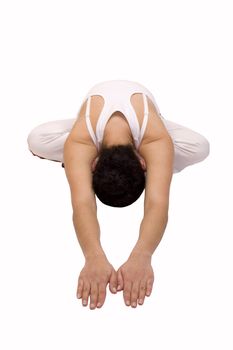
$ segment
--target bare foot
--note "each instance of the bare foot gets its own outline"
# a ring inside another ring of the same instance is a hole
[[[125,263],[119,268],[117,272],[118,282],[118,286],[117,290],[119,291],[123,289],[123,296],[126,306],[137,307],[137,304],[142,305],[146,296],[150,296],[152,290],[154,279],[154,273],[151,264],[151,256],[141,253],[131,255]]]
[[[98,257],[87,258],[84,267],[81,271],[78,279],[77,296],[78,299],[82,298],[82,305],[87,307],[89,295],[90,297],[90,309],[93,309],[102,307],[105,301],[106,297],[106,287],[109,282],[109,289],[112,293],[116,293],[117,283],[117,274],[115,270],[112,265],[108,262],[107,258],[103,256],[96,256]]]

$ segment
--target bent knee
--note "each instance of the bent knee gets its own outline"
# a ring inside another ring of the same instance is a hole
[[[48,123],[44,123],[39,125],[32,129],[28,135],[27,140],[29,150],[36,155],[41,156],[47,158],[47,153],[49,145],[49,144],[52,134],[50,135],[48,131],[47,130]]]
[[[188,166],[189,166],[202,161],[209,155],[210,150],[210,146],[209,142],[205,137],[200,134],[192,132],[189,139],[179,141],[181,140],[176,139],[174,143],[175,147],[174,170],[174,172],[179,172]]]
[[[194,155],[194,157],[198,162],[203,160],[209,155],[210,151],[210,144],[209,142],[204,136],[200,135],[197,140],[195,146],[196,151]]]
[[[75,119],[71,118],[73,119],[68,119],[56,120],[43,123],[39,125],[32,129],[27,138],[27,142],[30,150],[36,153],[41,152],[46,154],[52,150],[52,155],[53,157],[53,152],[61,149],[63,145],[64,141],[67,137],[74,124]]]
[[[63,161],[63,153],[64,143],[68,135],[70,130],[70,126],[74,119],[70,119],[68,120],[62,120],[43,123],[32,129],[27,138],[28,147],[31,152],[36,155],[43,158],[50,160],[59,161],[59,162]]]
[[[37,154],[39,145],[40,145],[41,135],[40,127],[38,126],[31,130],[32,131],[28,134],[27,141],[29,150],[36,154]]]

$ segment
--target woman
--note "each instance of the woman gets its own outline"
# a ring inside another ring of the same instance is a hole
[[[77,119],[60,120],[48,122],[38,126],[32,130],[28,137],[28,145],[31,152],[39,157],[55,161],[64,162],[66,174],[70,185],[73,209],[73,222],[79,242],[85,256],[85,265],[80,274],[78,282],[77,297],[82,299],[83,306],[87,306],[90,295],[90,309],[100,308],[104,303],[106,296],[106,287],[109,282],[109,288],[112,293],[123,290],[124,301],[127,306],[135,307],[143,304],[145,297],[150,295],[154,279],[151,258],[163,235],[168,219],[169,189],[173,173],[179,172],[186,167],[205,159],[209,153],[209,144],[205,137],[190,129],[163,118],[153,96],[150,91],[139,83],[123,80],[113,80],[96,84],[86,95],[79,111]],[[95,195],[105,204],[116,207],[122,207],[132,204],[145,189],[144,216],[141,224],[139,238],[128,259],[116,272],[106,257],[100,242],[100,233],[96,208]]]
[[[124,80],[111,80],[97,84],[90,89],[84,99],[79,111],[77,118],[51,121],[35,127],[30,133],[27,140],[29,149],[33,154],[41,158],[61,162],[64,168],[64,145],[68,135],[75,137],[77,142],[85,143],[95,148],[97,153],[92,162],[93,179],[92,184],[96,195],[103,203],[113,206],[124,206],[133,203],[141,194],[145,185],[144,172],[146,175],[146,164],[141,151],[144,145],[157,139],[161,133],[167,132],[173,141],[174,151],[173,173],[179,172],[188,166],[204,160],[209,155],[209,143],[204,136],[186,127],[165,119],[161,114],[153,94],[144,86],[136,82]],[[128,198],[121,196],[127,190]],[[134,173],[134,181],[131,180]],[[122,164],[126,165],[123,170]],[[98,169],[96,167],[98,161]]]

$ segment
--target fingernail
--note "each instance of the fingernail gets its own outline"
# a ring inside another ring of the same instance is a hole
[[[100,301],[99,303],[98,301],[97,307],[100,307],[101,305]]]
[[[87,305],[87,301],[85,300],[83,300],[83,305]]]
[[[77,298],[80,298],[81,296],[81,294],[79,294],[78,293]]]
[[[93,308],[94,308],[94,304],[91,304],[90,307]]]
[[[139,301],[139,304],[142,304],[143,302],[143,300],[141,298]]]
[[[133,302],[132,305],[134,307],[136,307],[136,302]]]
[[[121,289],[120,285],[118,285],[117,290],[119,291]]]
[[[116,292],[116,288],[114,287],[112,288],[114,293]]]
[[[130,301],[128,299],[126,302],[126,305],[130,306],[128,305],[130,305]]]

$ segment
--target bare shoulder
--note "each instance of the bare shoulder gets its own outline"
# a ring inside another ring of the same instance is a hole
[[[96,207],[95,196],[94,192],[92,188],[92,162],[95,157],[97,152],[95,148],[91,145],[86,144],[81,142],[77,142],[72,139],[72,136],[68,136],[67,140],[65,141],[64,148],[64,159],[65,171],[68,182],[70,187],[73,210],[79,203],[88,203],[95,208]]]
[[[87,102],[87,100],[85,100],[82,104],[80,108],[75,121],[71,130],[70,131],[68,138],[73,141],[76,142],[78,142],[84,144],[90,144],[89,140],[89,136],[88,131],[85,124],[85,114]]]
[[[171,181],[173,174],[174,151],[174,147],[172,139],[169,135],[164,134],[161,138],[151,142],[144,145],[141,149],[140,153],[144,159],[146,163],[146,174],[145,197],[145,208],[158,203],[165,205],[168,209],[169,197],[169,192]]]
[[[91,138],[86,124],[85,115],[87,104],[87,98],[82,104],[77,114],[77,117],[75,122],[71,130],[70,131],[69,135],[74,141],[89,145],[92,145],[94,149],[95,147]],[[103,107],[104,103],[103,97],[102,97],[98,95],[97,96],[93,96],[92,95],[90,108],[91,122],[94,132],[96,132],[96,126],[98,119],[100,113]]]
[[[139,152],[144,145],[160,139],[167,136],[169,138],[170,136],[163,122],[161,117],[158,113],[152,101],[147,97],[148,103],[148,112],[149,112],[148,116],[148,120],[146,128],[141,144],[139,148]]]

